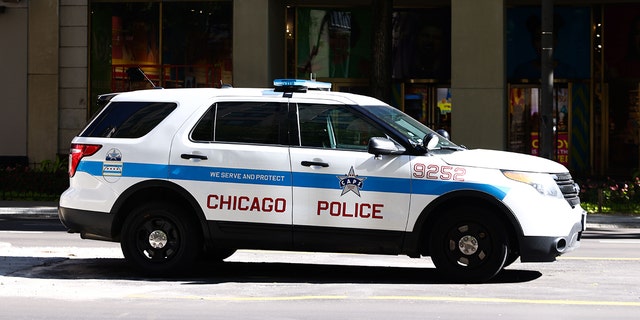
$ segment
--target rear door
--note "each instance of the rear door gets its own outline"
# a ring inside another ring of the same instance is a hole
[[[294,241],[296,248],[306,250],[387,253],[399,253],[406,227],[410,200],[410,156],[382,156],[377,158],[366,151],[370,137],[386,137],[385,132],[368,119],[347,106],[336,104],[297,104],[300,146],[295,146],[290,149],[293,175],[293,209]]]
[[[272,248],[289,248],[291,243],[292,203],[291,177],[287,129],[287,103],[275,101],[259,102],[244,102],[220,102],[213,104],[195,124],[187,128],[174,142],[171,157],[171,179],[178,181],[195,197],[202,209],[216,239],[240,248],[246,246]]]

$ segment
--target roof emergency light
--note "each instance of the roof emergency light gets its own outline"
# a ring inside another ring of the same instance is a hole
[[[292,79],[275,79],[273,82],[276,92],[306,92],[307,90],[311,90],[330,91],[332,84],[327,82],[319,82],[310,80]]]

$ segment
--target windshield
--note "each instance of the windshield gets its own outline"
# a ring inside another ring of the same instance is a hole
[[[423,146],[423,139],[430,133],[438,135],[439,141],[434,149],[453,148],[459,148],[458,146],[440,135],[425,125],[397,109],[389,106],[379,105],[374,106],[368,106],[364,108],[385,123],[397,130],[414,146]]]

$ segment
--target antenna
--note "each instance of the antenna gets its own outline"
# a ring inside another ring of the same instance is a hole
[[[144,72],[140,67],[137,67],[138,72],[151,84],[153,88],[156,88],[156,86],[153,81],[148,78]]]

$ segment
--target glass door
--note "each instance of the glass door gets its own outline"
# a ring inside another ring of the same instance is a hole
[[[535,155],[539,155],[540,91],[539,87],[523,85],[511,85],[509,89],[508,150],[510,151]],[[570,103],[568,86],[565,84],[556,84],[554,87],[553,112],[554,134],[556,138],[556,144],[554,147],[555,160],[566,166],[569,166],[569,121]]]
[[[435,130],[444,129],[451,135],[451,118],[452,106],[451,91],[449,87],[438,86],[437,84],[429,83],[410,83],[404,85],[403,111],[409,115]]]

